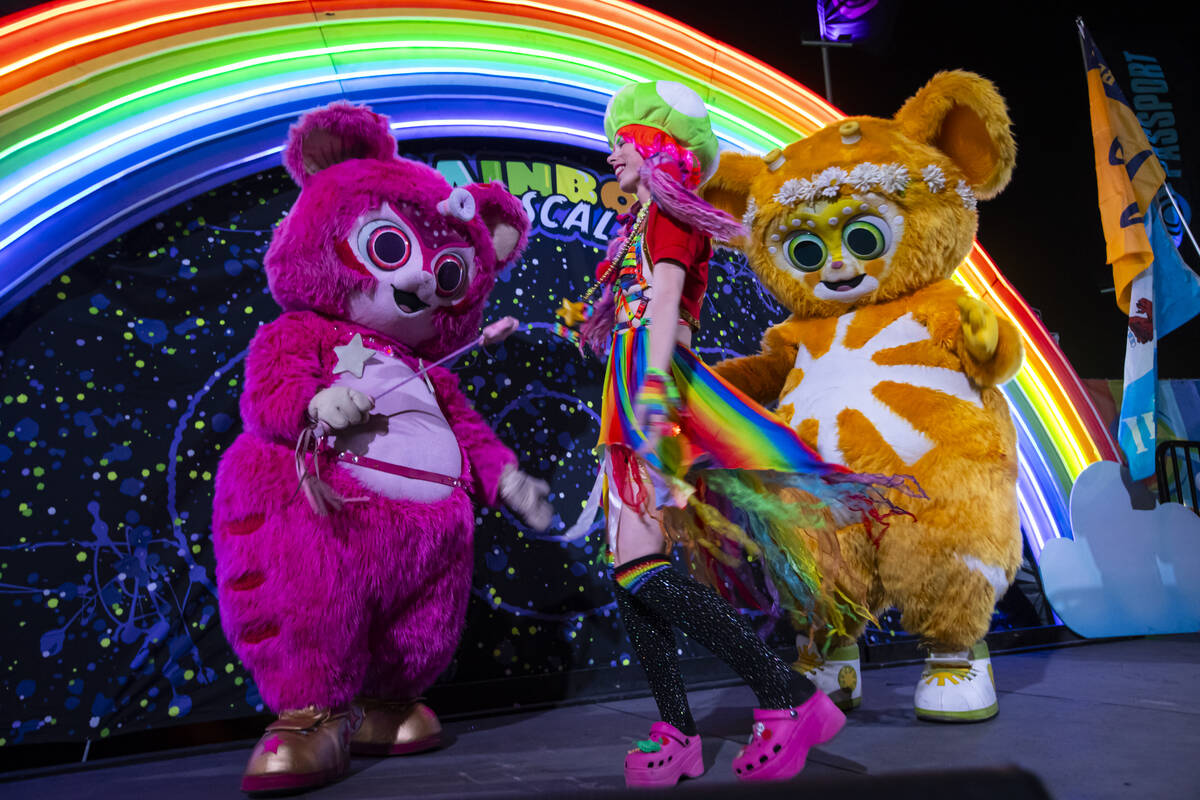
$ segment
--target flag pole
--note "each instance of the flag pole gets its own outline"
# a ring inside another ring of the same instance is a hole
[[[1075,20],[1079,37],[1079,42],[1081,50],[1081,55],[1085,64],[1085,76],[1087,69],[1087,55],[1084,40],[1085,25],[1081,16],[1077,16]]]

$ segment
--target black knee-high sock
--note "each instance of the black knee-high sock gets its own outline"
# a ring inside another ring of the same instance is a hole
[[[776,656],[754,632],[746,621],[712,589],[673,568],[670,561],[661,556],[647,556],[623,564],[614,570],[614,579],[635,599],[697,641],[727,663],[753,690],[762,708],[786,708],[803,703],[815,693],[815,685]]]
[[[634,650],[645,672],[662,719],[689,736],[696,736],[697,730],[688,702],[678,663],[675,635],[672,626],[639,601],[619,584],[615,584],[615,593],[621,618]]]

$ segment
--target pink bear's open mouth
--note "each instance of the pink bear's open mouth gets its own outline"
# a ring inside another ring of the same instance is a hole
[[[397,288],[393,288],[394,299],[397,306],[400,310],[406,313],[414,313],[422,310],[428,307],[428,304],[424,302],[414,293],[401,290]]]

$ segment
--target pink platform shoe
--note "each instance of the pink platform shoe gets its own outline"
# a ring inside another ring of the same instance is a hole
[[[751,740],[733,760],[733,769],[740,780],[788,780],[803,770],[809,748],[829,741],[843,728],[845,716],[824,692],[818,691],[810,699],[800,706],[788,709],[755,709]]]
[[[683,776],[698,777],[704,773],[700,737],[685,735],[672,725],[659,721],[651,726],[649,739],[637,742],[636,747],[627,754],[624,768],[627,787],[633,788],[674,786]]]

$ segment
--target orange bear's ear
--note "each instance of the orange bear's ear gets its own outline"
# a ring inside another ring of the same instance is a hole
[[[1005,102],[992,82],[974,73],[956,70],[939,73],[905,103],[895,117],[902,131],[913,140],[935,147],[947,155],[961,170],[977,197],[988,200],[998,194],[1010,180],[1015,163],[1016,147]]]
[[[721,152],[718,169],[700,190],[700,195],[706,202],[738,219],[745,214],[755,180],[768,169],[762,157],[743,154],[730,151]]]

